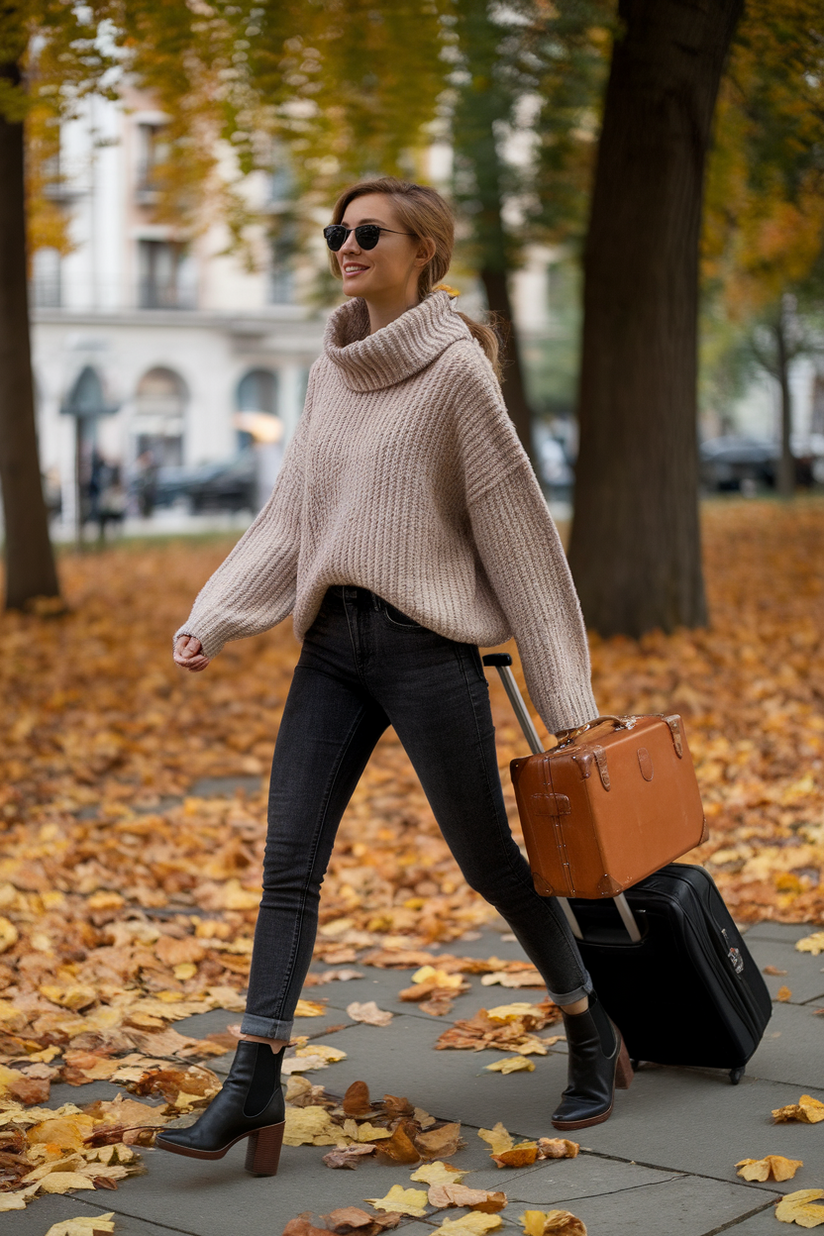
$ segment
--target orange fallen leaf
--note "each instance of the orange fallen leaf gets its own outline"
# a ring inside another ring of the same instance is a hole
[[[792,994],[791,990],[786,985],[781,985],[775,999],[780,1002],[788,1002],[791,998]]]
[[[539,1158],[545,1159],[574,1158],[579,1154],[580,1145],[568,1139],[556,1138],[539,1138],[538,1143]]]

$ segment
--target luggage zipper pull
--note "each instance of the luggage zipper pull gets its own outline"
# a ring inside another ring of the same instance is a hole
[[[734,970],[738,974],[742,974],[744,967],[744,963],[743,958],[739,949],[730,945],[726,930],[722,928],[721,933],[724,938],[725,945],[727,946],[727,957]]]

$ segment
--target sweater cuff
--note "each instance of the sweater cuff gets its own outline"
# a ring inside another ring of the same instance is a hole
[[[224,642],[215,635],[200,632],[189,625],[184,625],[176,631],[173,637],[173,648],[179,636],[184,635],[196,638],[200,641],[203,654],[210,660],[217,656],[224,646]]]

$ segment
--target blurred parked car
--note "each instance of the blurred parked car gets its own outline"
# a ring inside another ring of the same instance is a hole
[[[725,435],[703,442],[700,448],[701,480],[705,487],[712,490],[733,491],[755,487],[774,487],[776,477],[777,449],[774,443],[766,439],[734,435]]]
[[[208,470],[190,482],[188,491],[191,512],[196,513],[207,510],[221,510],[238,511],[246,509],[257,513],[257,470],[254,450],[248,447],[232,460],[220,465],[210,465]]]
[[[780,456],[780,444],[774,440],[735,435],[726,435],[705,442],[700,446],[701,480],[706,489],[720,491],[736,491],[753,492],[760,488],[775,488]],[[805,487],[824,482],[824,434],[793,435],[791,447],[795,463],[795,479],[798,486]]]
[[[155,506],[167,507],[186,504],[192,512],[223,510],[235,511],[246,509],[257,512],[256,465],[254,450],[248,447],[233,459],[203,464],[196,467],[176,466],[161,466],[157,471]]]

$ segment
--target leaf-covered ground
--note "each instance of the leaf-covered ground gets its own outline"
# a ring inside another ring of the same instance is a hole
[[[0,876],[0,911],[7,921],[0,985],[35,990],[42,975],[91,986],[104,980],[201,991],[205,985],[242,984],[249,960],[236,938],[248,939],[254,917],[264,826],[264,794],[206,800],[191,796],[191,787],[206,778],[265,774],[298,647],[288,621],[271,634],[229,646],[204,675],[187,676],[170,661],[170,637],[201,582],[225,554],[226,544],[125,547],[63,559],[62,571],[71,612],[60,619],[5,615],[0,626],[0,690],[5,703],[0,751],[0,808],[5,830]],[[824,855],[822,800],[824,661],[822,655],[824,504],[813,500],[787,508],[771,503],[725,503],[705,511],[705,550],[713,624],[706,630],[593,642],[595,693],[604,712],[680,711],[685,720],[713,835],[697,856],[709,863],[737,917],[819,921],[824,905],[819,878]],[[489,916],[487,906],[464,886],[401,748],[391,733],[382,740],[345,818],[322,902],[322,950],[329,961],[346,961],[349,949],[401,934],[422,942],[454,939]],[[163,932],[182,933],[173,911],[200,910],[195,934],[165,962],[155,949],[142,951],[128,916],[140,907],[162,913]],[[518,823],[505,767],[525,746],[496,680],[491,682],[504,783],[515,829]]]
[[[252,927],[264,826],[264,793],[208,801],[191,796],[192,785],[212,777],[265,775],[293,665],[299,652],[289,621],[265,636],[230,645],[203,675],[186,675],[170,661],[170,638],[201,582],[222,558],[228,546],[182,544],[64,557],[61,567],[71,613],[58,619],[5,615],[0,622],[0,689],[4,702],[0,751],[0,811],[5,828],[0,880],[0,909],[20,937],[6,949],[0,983],[16,983],[65,963],[93,983],[98,949],[124,948],[110,941],[112,922],[126,922],[132,908],[169,911],[208,910],[216,917],[198,926],[206,958],[193,956],[196,974],[176,980],[189,990],[242,976],[248,957],[206,945]],[[592,642],[595,693],[603,712],[678,711],[684,716],[713,835],[697,855],[710,866],[738,918],[818,921],[822,917],[824,690],[822,635],[824,571],[824,503],[810,500],[787,508],[770,502],[720,503],[705,509],[705,559],[713,625],[705,630]],[[382,740],[344,820],[323,899],[323,939],[342,954],[354,930],[376,944],[386,933],[411,935],[422,942],[453,939],[489,915],[486,906],[462,884],[402,749],[391,733]],[[491,682],[503,780],[516,831],[517,818],[506,767],[525,747],[497,680]],[[120,981],[136,976],[108,953],[106,962]],[[156,983],[175,979],[170,969],[155,957]]]
[[[70,612],[60,617],[5,615],[0,622],[0,689],[4,703],[0,754],[0,1210],[24,1204],[29,1195],[78,1187],[108,1187],[140,1167],[127,1143],[152,1136],[122,1131],[138,1122],[158,1124],[208,1102],[219,1082],[201,1061],[227,1050],[231,1035],[197,1040],[177,1033],[170,1023],[213,1007],[241,1011],[249,966],[264,837],[266,771],[298,648],[289,623],[260,638],[230,646],[203,675],[184,675],[171,661],[171,636],[201,583],[227,552],[227,543],[180,543],[65,556],[61,565]],[[603,712],[680,712],[685,720],[711,829],[710,840],[691,856],[711,869],[737,919],[821,922],[824,916],[823,665],[824,501],[809,500],[787,507],[771,502],[712,503],[704,512],[706,569],[713,623],[707,630],[592,642],[595,693]],[[429,943],[457,941],[496,914],[464,885],[401,748],[391,733],[382,739],[346,814],[324,889],[317,957],[327,967],[355,962],[420,968],[402,997],[441,1017],[471,972],[506,987],[534,987],[541,981],[528,964],[427,953]],[[525,1023],[507,1024],[523,1005],[511,1005],[501,1026],[484,1014],[445,1031],[437,1045],[519,1051],[518,1067],[530,1068],[529,1052],[546,1051]],[[126,1098],[53,1112],[43,1107],[53,1080],[79,1085],[96,1078],[114,1081],[139,1096],[166,1100],[165,1108]],[[502,772],[513,828],[520,834],[506,766],[525,746],[497,679],[490,680]],[[246,790],[214,798],[215,778],[245,778]],[[357,1021],[391,1016],[369,1006],[352,1006]],[[314,974],[315,983],[351,976],[345,969]]]

